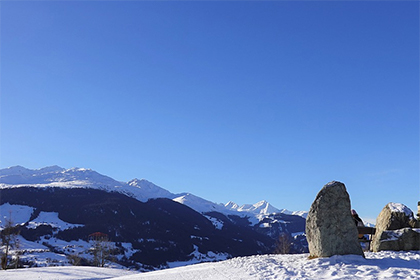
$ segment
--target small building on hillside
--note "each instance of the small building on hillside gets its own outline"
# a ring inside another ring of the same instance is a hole
[[[88,236],[88,240],[91,241],[102,241],[109,240],[108,235],[104,233],[100,232],[97,232],[93,233]]]

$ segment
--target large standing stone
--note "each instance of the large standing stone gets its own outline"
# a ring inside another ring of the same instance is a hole
[[[311,258],[320,257],[329,257],[335,255],[344,255],[351,254],[365,256],[358,240],[358,233],[357,228],[351,215],[350,199],[344,184],[340,182],[333,181],[324,186],[320,191],[312,204],[306,220],[306,234]]]
[[[378,216],[376,222],[376,232],[373,238],[371,246],[371,250],[375,252],[386,250],[393,250],[397,251],[402,250],[420,250],[420,229],[415,229],[418,225],[413,213],[408,207],[400,203],[388,203],[382,210]]]

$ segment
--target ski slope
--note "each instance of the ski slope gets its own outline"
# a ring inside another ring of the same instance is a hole
[[[197,264],[181,267],[145,273],[109,268],[81,267],[49,267],[20,269],[0,271],[0,280],[21,280],[36,279],[51,280],[55,279],[62,280],[90,279],[129,280],[187,280],[210,279],[220,280],[259,279],[263,280],[276,279],[294,279],[298,280],[313,279],[385,279],[389,280],[396,279],[420,279],[420,252],[399,252],[386,251],[377,253],[366,252],[366,258],[354,255],[338,256],[308,260],[308,254],[288,255],[264,255],[236,258],[219,262]]]

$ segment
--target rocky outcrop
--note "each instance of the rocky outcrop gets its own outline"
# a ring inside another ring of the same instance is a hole
[[[386,230],[379,233],[377,235],[379,242],[377,243],[377,247],[373,248],[374,252],[386,250],[401,251],[420,250],[420,229],[416,228],[415,229],[411,228],[402,228],[404,229],[392,230]]]
[[[371,246],[371,250],[375,252],[386,250],[393,250],[397,251],[402,250],[408,251],[409,250],[420,250],[420,229],[418,229],[418,222],[414,217],[413,212],[405,205],[398,203],[388,203],[382,210],[376,221],[376,233],[373,238]]]
[[[351,254],[365,256],[358,240],[358,234],[357,229],[351,214],[350,199],[344,184],[340,182],[333,181],[324,186],[320,191],[312,204],[306,220],[306,232],[309,248],[310,258],[323,257],[329,257],[335,255],[344,255]]]

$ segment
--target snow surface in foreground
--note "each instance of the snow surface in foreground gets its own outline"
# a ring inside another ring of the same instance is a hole
[[[139,280],[143,279],[150,280],[166,280],[229,279],[233,280],[246,279],[370,279],[420,279],[420,252],[399,252],[385,251],[377,253],[366,252],[366,258],[354,255],[340,256],[308,260],[308,254],[290,255],[265,255],[236,258],[225,261],[210,263],[205,263],[176,268],[144,273],[140,273],[118,269],[86,267],[56,267],[34,268],[0,271],[0,280],[17,280],[40,279],[46,280],[59,279],[63,280],[78,279],[86,279]]]

